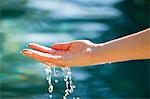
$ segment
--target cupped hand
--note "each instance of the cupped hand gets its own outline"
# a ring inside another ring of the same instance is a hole
[[[63,43],[57,43],[53,45],[49,48],[38,44],[33,43],[29,43],[28,46],[28,47],[32,49],[23,49],[21,53],[26,56],[34,59],[43,63],[47,65],[54,66],[64,67],[79,66],[85,66],[89,65],[94,64],[93,57],[93,51],[95,47],[95,44],[87,40],[78,40],[76,41],[69,42]]]

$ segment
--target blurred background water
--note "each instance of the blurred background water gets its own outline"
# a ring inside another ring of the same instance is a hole
[[[27,43],[32,42],[38,43],[47,46],[49,46],[54,43],[61,42],[76,40],[81,39],[86,39],[90,40],[95,43],[100,43],[104,42],[127,35],[145,29],[149,27],[148,21],[148,8],[149,0],[0,0],[0,44],[1,42],[0,53],[0,98],[3,99],[48,99],[48,93],[47,89],[48,85],[45,79],[46,75],[44,71],[44,65],[31,59],[22,56],[19,52],[21,49],[25,48]],[[69,99],[73,99],[70,97],[78,97],[81,99],[103,99],[120,98],[118,99],[131,98],[133,99],[138,98],[149,98],[149,60],[142,60],[138,61],[131,61],[118,63],[98,65],[94,66],[84,67],[78,67],[72,68],[73,81],[77,88],[75,89],[73,94],[70,95]],[[59,84],[52,83],[54,84],[54,92],[53,96],[57,99],[61,99],[64,94],[64,84],[62,78],[63,77],[59,77]]]

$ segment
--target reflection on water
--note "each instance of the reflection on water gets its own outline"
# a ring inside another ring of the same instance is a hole
[[[104,42],[113,39],[144,29],[148,26],[148,2],[145,0],[130,0],[85,0],[2,0],[1,7],[0,32],[0,41],[2,45],[0,49],[0,55],[2,62],[0,59],[1,67],[0,79],[1,95],[0,95],[2,99],[48,99],[48,95],[47,88],[48,85],[45,79],[46,75],[44,72],[44,65],[36,62],[19,54],[19,51],[25,47],[27,43],[32,42],[39,43],[48,46],[53,43],[69,41],[80,39],[88,39],[96,43]],[[141,61],[135,61],[119,63],[107,64],[94,66],[84,67],[80,67],[72,68],[73,81],[77,87],[74,91],[74,93],[70,94],[69,99],[72,97],[80,97],[80,99],[94,99],[107,98],[105,99],[114,98],[125,98],[129,97],[134,98],[144,98],[148,97],[148,68],[149,60],[145,60]],[[59,83],[52,82],[54,85],[54,95],[56,99],[60,99],[64,93],[65,85],[63,81],[62,77],[58,77]]]

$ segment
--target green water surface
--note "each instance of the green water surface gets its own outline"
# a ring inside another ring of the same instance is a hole
[[[46,79],[46,75],[44,71],[44,65],[33,60],[25,57],[18,52],[25,47],[30,42],[38,43],[47,46],[49,46],[54,43],[83,39],[88,39],[95,43],[100,43],[104,42],[127,35],[145,29],[149,27],[148,22],[148,0],[0,0],[0,45],[1,43],[0,50],[0,99],[48,99],[48,94],[49,94],[47,90],[48,86]],[[149,60],[140,60],[138,61],[133,61],[100,65],[85,67],[78,67],[72,68],[72,76],[73,81],[77,88],[74,91],[68,98],[73,99],[70,97],[80,97],[80,99],[124,99],[126,98],[135,99],[139,98],[144,99],[148,99],[149,95]],[[54,87],[54,92],[53,96],[57,99],[61,99],[64,94],[64,83],[61,75],[58,79],[59,79],[59,83],[55,84],[53,81]]]

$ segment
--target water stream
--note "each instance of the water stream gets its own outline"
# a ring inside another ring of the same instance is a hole
[[[64,93],[63,99],[67,99],[67,95],[68,96],[72,93],[73,93],[75,86],[73,83],[71,75],[71,69],[67,67],[68,68],[61,68],[61,69],[63,72],[64,79],[65,85],[65,91],[64,89],[65,95]],[[53,88],[52,81],[52,76],[56,77],[55,78],[54,82],[57,83],[58,83],[58,81],[57,77],[59,76],[58,73],[58,72],[55,67],[51,68],[50,66],[45,66],[45,72],[47,76],[46,79],[47,80],[49,85],[48,88],[49,94],[50,92],[49,98],[50,98],[54,97],[52,96],[53,90],[54,86]],[[74,96],[73,98],[75,98]]]

